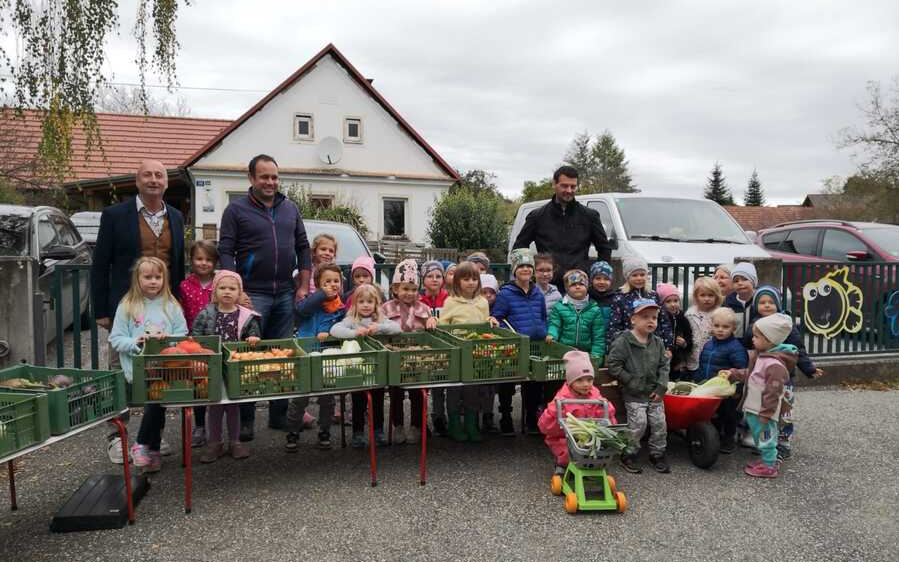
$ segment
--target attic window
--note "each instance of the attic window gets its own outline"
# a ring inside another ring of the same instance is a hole
[[[362,124],[361,118],[347,117],[349,118],[345,118],[344,129],[344,142],[349,143],[362,143],[363,139]]]
[[[310,114],[296,114],[294,117],[294,140],[310,140],[314,139],[314,135],[313,116]]]

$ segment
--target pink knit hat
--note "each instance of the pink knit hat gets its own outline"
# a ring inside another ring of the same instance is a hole
[[[371,276],[374,281],[375,277],[375,262],[373,258],[366,256],[360,256],[353,261],[351,268],[350,275],[352,278],[352,273],[357,269],[361,268],[368,272]]]
[[[563,359],[565,363],[566,375],[566,383],[569,384],[582,377],[594,377],[594,370],[588,353],[576,350],[572,350],[563,355]]]
[[[227,278],[232,278],[236,280],[240,293],[243,293],[242,279],[239,274],[233,271],[229,270],[217,270],[214,275],[212,285],[212,290],[214,294],[220,281]]]
[[[678,289],[675,285],[667,283],[659,283],[656,288],[656,292],[658,293],[659,297],[659,301],[663,304],[668,298],[672,296],[676,296],[680,299],[680,294]]]

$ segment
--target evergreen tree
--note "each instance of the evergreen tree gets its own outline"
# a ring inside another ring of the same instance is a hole
[[[623,150],[619,148],[611,132],[606,130],[593,141],[588,132],[579,133],[573,140],[564,158],[564,163],[575,167],[579,171],[578,193],[633,192],[639,191],[634,186],[628,170],[628,163]]]
[[[704,193],[704,197],[713,201],[721,205],[734,205],[733,197],[726,183],[720,164],[716,161],[711,173],[713,174],[708,179]]]
[[[765,205],[765,198],[761,184],[756,170],[754,170],[749,180],[747,188],[744,194],[744,205],[759,207]]]

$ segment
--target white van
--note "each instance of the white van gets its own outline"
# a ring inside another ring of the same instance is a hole
[[[613,246],[613,257],[640,256],[651,264],[669,263],[676,264],[708,264],[733,263],[734,258],[771,257],[766,251],[753,243],[733,217],[715,202],[705,199],[648,196],[640,194],[604,193],[575,196],[580,203],[598,211],[605,231]],[[508,249],[510,253],[528,214],[533,210],[546,204],[548,200],[524,203],[519,209],[511,230]],[[595,259],[595,249],[591,247],[590,256]],[[537,250],[532,243],[532,252]]]

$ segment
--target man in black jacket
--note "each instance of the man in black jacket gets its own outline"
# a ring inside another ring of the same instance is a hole
[[[545,205],[530,212],[514,244],[513,248],[528,248],[533,241],[539,253],[549,252],[553,255],[556,267],[553,281],[564,294],[562,277],[567,270],[573,269],[590,270],[589,248],[591,244],[596,248],[598,259],[611,262],[611,250],[598,212],[579,203],[575,198],[578,180],[578,172],[573,166],[562,166],[553,174],[554,197]]]

